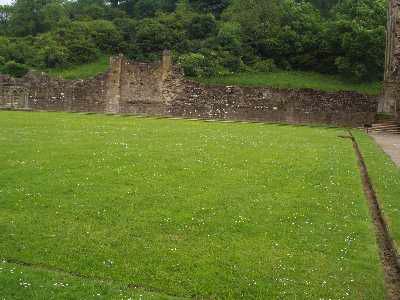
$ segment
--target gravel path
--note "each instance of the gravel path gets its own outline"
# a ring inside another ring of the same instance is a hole
[[[400,135],[396,134],[371,133],[370,135],[372,136],[377,143],[392,159],[399,168],[400,166]]]

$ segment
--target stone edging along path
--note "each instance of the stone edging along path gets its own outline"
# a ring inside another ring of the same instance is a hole
[[[380,207],[379,201],[368,173],[368,170],[359,146],[355,138],[349,129],[349,136],[340,136],[343,138],[349,138],[352,142],[353,146],[358,162],[362,182],[365,196],[367,200],[372,220],[374,224],[379,252],[384,272],[386,291],[387,289],[387,298],[390,300],[400,300],[400,262],[396,247],[390,235],[387,224]]]

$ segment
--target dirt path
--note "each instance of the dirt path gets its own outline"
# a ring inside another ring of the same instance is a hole
[[[370,135],[373,137],[376,142],[392,159],[399,168],[400,166],[400,135],[396,134],[371,133]]]

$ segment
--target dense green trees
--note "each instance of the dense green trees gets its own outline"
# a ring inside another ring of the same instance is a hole
[[[24,73],[18,70],[28,67],[41,69],[61,67],[93,61],[103,54],[114,54],[122,52],[132,59],[150,60],[158,58],[161,51],[166,48],[171,49],[188,74],[192,76],[206,76],[244,71],[271,71],[277,68],[286,69],[311,70],[329,73],[338,73],[356,80],[379,79],[383,71],[385,27],[386,21],[386,0],[378,0],[189,0],[16,0],[13,6],[0,6],[0,69],[4,72]]]

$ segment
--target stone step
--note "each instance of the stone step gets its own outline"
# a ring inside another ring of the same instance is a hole
[[[374,124],[370,127],[373,128],[396,128],[400,127],[400,125],[398,124]]]
[[[388,121],[386,122],[374,123],[371,125],[399,125],[400,123],[397,121]]]
[[[391,133],[400,134],[400,130],[369,130],[369,132],[384,133]]]
[[[372,124],[371,127],[367,128],[363,128],[364,130],[366,129],[369,131],[367,132],[383,133],[400,134],[400,123],[396,121],[392,120],[388,121],[384,121],[386,122]]]

